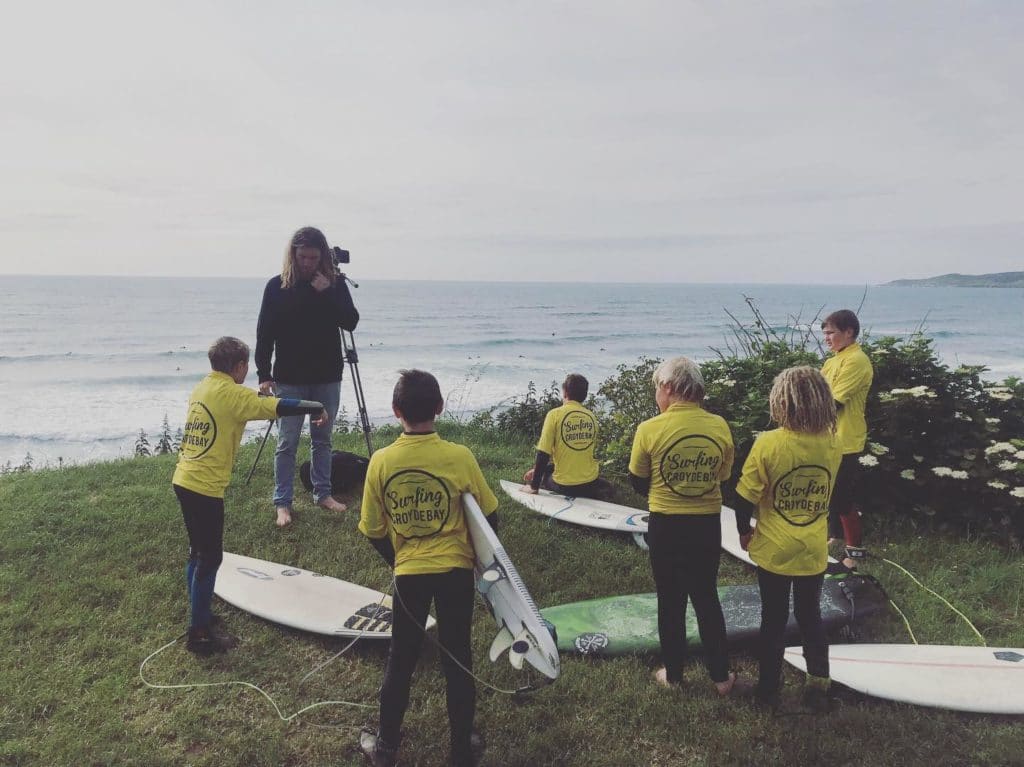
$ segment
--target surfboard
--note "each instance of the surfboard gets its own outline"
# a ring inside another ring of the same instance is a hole
[[[750,565],[756,567],[748,552],[743,549],[740,543],[739,536],[736,526],[735,510],[723,505],[720,517],[722,529],[722,549],[733,556]],[[829,555],[828,562],[834,564],[838,561]],[[751,518],[751,526],[756,527],[756,519]]]
[[[594,499],[565,496],[541,489],[537,494],[521,492],[522,485],[502,479],[500,483],[505,493],[522,505],[536,512],[561,521],[588,527],[632,534],[637,544],[646,549],[646,542],[644,538],[647,532],[649,512]]]
[[[660,647],[657,623],[657,595],[652,593],[601,598],[546,608],[541,611],[542,616],[556,627],[559,651],[592,656],[614,656],[626,654],[659,652]],[[828,632],[850,624],[855,617],[877,611],[884,603],[884,597],[868,580],[857,576],[848,576],[840,580],[827,579],[823,585],[821,604],[822,620]],[[723,608],[729,646],[738,648],[755,643],[759,633],[761,602],[757,585],[719,586],[719,597]],[[687,610],[686,623],[687,646],[691,651],[698,652],[702,649],[693,606]],[[791,640],[799,637],[799,628],[791,614],[785,635]]]
[[[226,551],[215,582],[215,594],[229,604],[264,619],[300,630],[333,636],[390,639],[393,614],[391,597],[380,592],[355,584],[295,567],[231,553]],[[432,627],[436,622],[428,615],[427,628]]]
[[[980,713],[1024,715],[1024,649],[967,646],[892,644],[856,644],[830,646],[830,675],[832,679],[867,695],[929,707]],[[802,671],[806,669],[801,647],[786,648],[784,658]]]
[[[504,651],[509,650],[509,660],[514,668],[521,669],[525,661],[551,680],[557,679],[560,672],[560,661],[555,641],[552,635],[515,567],[473,496],[466,492],[462,497],[467,525],[475,553],[474,569],[477,581],[477,588],[499,628],[489,650],[489,658],[493,663]]]

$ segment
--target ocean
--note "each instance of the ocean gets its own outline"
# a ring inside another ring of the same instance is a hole
[[[530,380],[542,388],[574,371],[588,376],[593,390],[621,364],[633,364],[640,356],[709,358],[727,347],[731,322],[727,310],[745,323],[753,319],[743,297],[750,296],[769,322],[780,328],[813,320],[820,311],[858,307],[864,330],[874,336],[910,334],[919,329],[931,336],[945,362],[987,365],[989,379],[1024,375],[1024,338],[1018,333],[1024,313],[1024,289],[874,287],[831,285],[609,284],[363,281],[352,293],[362,318],[354,336],[369,416],[377,423],[391,419],[390,392],[399,368],[420,367],[436,374],[447,397],[448,412],[460,418],[525,393]],[[29,453],[35,466],[130,456],[141,428],[154,444],[165,415],[172,432],[182,425],[189,391],[208,370],[206,349],[218,335],[236,335],[254,347],[256,322],[265,279],[0,276],[0,464],[20,465]],[[342,406],[351,421],[357,413],[349,370],[342,387]],[[254,365],[248,385],[256,385]]]

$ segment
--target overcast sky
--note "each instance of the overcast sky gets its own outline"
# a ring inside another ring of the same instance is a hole
[[[893,278],[1024,269],[1024,2],[1003,2],[601,2],[193,2],[49,2],[5,3],[0,48],[0,273],[269,276],[277,271],[290,232],[306,223],[323,228],[331,242],[352,250],[351,274],[357,278],[623,281],[875,283]]]

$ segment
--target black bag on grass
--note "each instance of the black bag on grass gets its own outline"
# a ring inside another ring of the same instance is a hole
[[[346,451],[332,451],[331,472],[331,494],[341,494],[353,489],[365,479],[369,461],[365,457]],[[311,466],[310,461],[305,461],[299,468],[300,479],[307,491],[313,492],[313,485],[311,479]]]

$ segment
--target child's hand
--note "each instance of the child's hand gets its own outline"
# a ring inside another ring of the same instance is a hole
[[[318,271],[314,276],[310,284],[318,292],[322,292],[331,285],[330,280],[324,275]]]
[[[275,382],[271,380],[272,381],[264,381],[260,383],[258,388],[261,395],[268,396],[272,395],[276,386]]]
[[[540,490],[534,489],[531,485],[527,484],[520,488],[521,492],[532,494],[538,494]]]
[[[310,418],[312,424],[319,427],[325,425],[329,420],[328,412],[324,409],[315,419]]]
[[[748,551],[749,544],[752,538],[753,532],[743,535],[739,536],[739,540],[741,547],[744,551]]]

